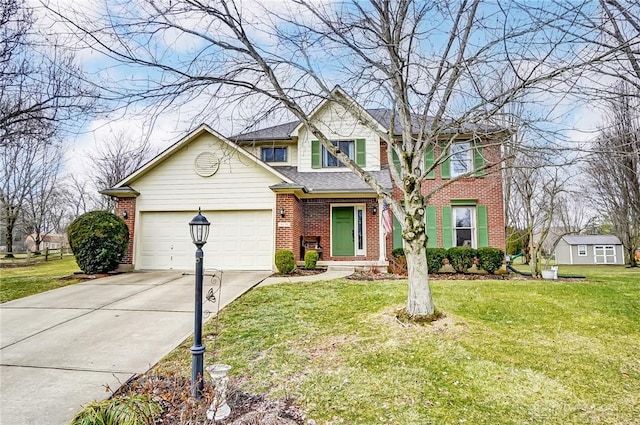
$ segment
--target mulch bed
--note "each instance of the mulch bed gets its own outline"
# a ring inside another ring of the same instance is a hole
[[[327,271],[327,269],[323,267],[319,267],[315,269],[311,270],[299,267],[298,267],[291,272],[287,274],[283,273],[275,273],[270,276],[275,277],[291,277],[310,276],[319,274],[323,273]]]
[[[196,401],[192,398],[189,378],[161,375],[144,375],[137,376],[115,392],[113,396],[123,396],[135,394],[147,394],[162,406],[163,412],[160,418],[156,421],[156,425],[173,425],[202,424],[213,423],[206,420],[206,413],[214,397],[214,386],[207,380],[204,385],[203,396],[200,401]],[[300,425],[305,424],[305,416],[301,409],[295,405],[291,399],[271,400],[263,395],[250,394],[239,390],[233,378],[229,382],[227,401],[231,409],[231,414],[226,420],[215,422],[216,424],[231,425]]]
[[[485,280],[508,279],[509,275],[470,274],[454,273],[444,273],[434,274],[430,273],[428,278],[436,280]],[[347,277],[347,279],[364,281],[385,280],[407,279],[407,274],[401,274],[379,273],[368,271],[359,271]]]

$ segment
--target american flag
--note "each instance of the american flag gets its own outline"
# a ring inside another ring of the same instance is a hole
[[[385,237],[386,236],[391,233],[392,233],[393,229],[392,218],[392,213],[386,201],[383,201],[382,210],[382,221],[384,233]]]

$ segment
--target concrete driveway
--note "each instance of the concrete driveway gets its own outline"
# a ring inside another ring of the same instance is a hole
[[[69,286],[0,305],[0,424],[67,424],[82,405],[96,399],[103,399],[134,375],[146,371],[193,333],[194,276],[173,272],[144,272],[123,274]],[[268,272],[224,272],[220,300],[223,307],[259,283],[272,273]],[[206,302],[204,309],[215,310],[215,305]],[[205,277],[205,293],[210,286],[209,279]],[[208,359],[205,352],[205,366]]]

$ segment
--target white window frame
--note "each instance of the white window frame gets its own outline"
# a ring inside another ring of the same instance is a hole
[[[475,206],[453,206],[451,210],[452,210],[452,224],[453,238],[454,246],[468,246],[472,248],[477,248],[477,216],[476,218],[477,211]],[[470,210],[470,215],[471,227],[457,227],[456,212],[458,210]],[[458,245],[458,234],[457,236],[458,229],[462,230],[471,229],[471,236],[470,245]]]
[[[453,143],[450,147],[450,173],[451,177],[455,177],[472,172],[473,170],[472,143],[469,141],[464,142]],[[465,170],[456,170],[456,163],[461,165],[466,164]]]
[[[284,163],[288,162],[288,158],[289,154],[287,146],[262,146],[260,152],[260,157],[262,161],[272,163]],[[285,155],[285,157],[283,161],[276,161],[278,160],[269,161],[264,158],[264,152],[267,148],[268,149],[272,150],[274,155],[273,156],[275,160],[275,150],[278,149],[284,149]]]
[[[585,257],[588,255],[587,252],[587,245],[582,244],[577,246],[577,255],[580,257]]]
[[[321,144],[321,168],[334,168],[347,167],[327,150],[325,146]],[[340,146],[341,144],[346,143],[350,145],[348,156],[351,160],[355,161],[356,155],[356,144],[355,140],[336,140],[331,142],[332,144],[342,150]],[[329,165],[330,161],[332,162],[335,161],[335,165]]]
[[[617,264],[617,255],[616,250],[614,245],[594,245],[593,249],[594,255],[594,264]],[[610,263],[607,258],[611,258],[612,260]],[[597,260],[599,259],[603,260],[600,262]]]

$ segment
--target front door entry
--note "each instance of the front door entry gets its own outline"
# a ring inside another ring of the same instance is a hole
[[[333,207],[332,212],[332,256],[354,256],[355,250],[354,213],[354,207],[351,206],[347,207]]]

